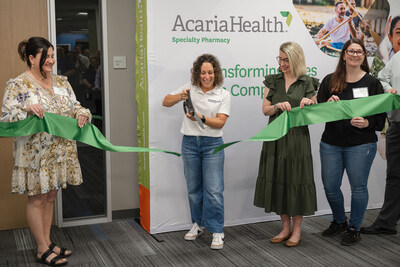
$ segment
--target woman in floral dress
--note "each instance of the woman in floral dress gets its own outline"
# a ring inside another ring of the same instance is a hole
[[[78,185],[82,183],[82,176],[77,154],[76,142],[42,132],[33,135],[14,138],[14,166],[12,174],[12,193],[21,194],[28,194],[27,211],[27,220],[31,231],[37,243],[37,258],[40,262],[54,266],[67,264],[66,256],[70,256],[72,251],[56,246],[50,239],[50,230],[53,216],[54,200],[60,188],[65,188],[67,184]],[[47,112],[77,119],[77,124],[82,127],[92,118],[88,109],[83,108],[77,100],[71,87],[66,77],[52,74],[52,68],[55,62],[54,55],[54,49],[51,43],[42,37],[32,37],[27,41],[23,41],[19,44],[18,49],[21,59],[27,63],[28,70],[17,77],[8,81],[6,87],[3,100],[1,122],[8,122],[18,121],[35,115],[42,119]]]

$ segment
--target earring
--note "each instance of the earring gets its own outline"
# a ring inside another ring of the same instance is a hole
[[[32,63],[31,67],[31,71],[35,70],[34,69],[34,65]]]

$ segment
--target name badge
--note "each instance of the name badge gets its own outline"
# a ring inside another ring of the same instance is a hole
[[[363,87],[359,88],[353,88],[353,94],[354,98],[360,98],[367,97],[369,96],[368,92],[368,88],[366,87]]]
[[[65,96],[69,97],[69,94],[67,89],[63,87],[53,87],[54,93],[56,94]]]

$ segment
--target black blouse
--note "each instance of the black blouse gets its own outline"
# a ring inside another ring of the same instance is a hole
[[[349,119],[331,122],[326,123],[325,129],[321,139],[322,142],[332,145],[337,146],[347,147],[376,142],[377,138],[375,131],[381,131],[384,126],[386,115],[387,114],[383,113],[365,117],[369,122],[369,126],[366,128],[360,129],[351,125]],[[354,89],[367,88],[368,90],[368,96],[384,93],[383,88],[379,80],[367,73],[358,81],[353,83],[347,83],[347,86],[342,93],[337,95],[341,100],[348,100],[355,99],[354,94]],[[326,102],[332,95],[330,92],[330,83],[332,78],[332,74],[328,74],[323,80],[320,86],[317,96],[318,103]]]

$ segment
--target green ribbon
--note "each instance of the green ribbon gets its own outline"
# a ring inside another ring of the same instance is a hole
[[[103,119],[103,117],[99,115],[92,115],[92,119],[104,120]]]
[[[217,147],[213,153],[215,153],[239,142],[254,141],[273,141],[279,139],[288,133],[290,128],[295,127],[309,125],[354,118],[355,117],[363,117],[386,112],[396,109],[400,109],[400,95],[387,93],[351,100],[344,100],[321,103],[316,105],[305,106],[303,110],[298,107],[294,108],[289,112],[286,111],[279,116],[262,130],[254,136],[248,139],[231,142]]]
[[[43,132],[64,138],[81,142],[100,149],[115,152],[162,152],[180,156],[179,153],[153,148],[118,146],[112,145],[102,134],[99,129],[90,123],[88,123],[82,128],[79,127],[76,119],[46,112],[42,120],[36,116],[32,116],[20,121],[6,123],[0,122],[0,137],[10,137],[25,136]]]

